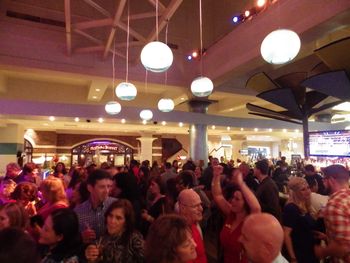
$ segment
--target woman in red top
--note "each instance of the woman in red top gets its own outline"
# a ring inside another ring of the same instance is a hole
[[[247,263],[248,261],[242,250],[242,246],[238,241],[241,234],[241,229],[245,218],[251,213],[259,213],[261,210],[259,203],[255,196],[243,181],[242,175],[238,169],[234,169],[232,172],[232,182],[237,188],[232,194],[230,199],[226,200],[222,194],[221,183],[221,175],[223,170],[222,166],[218,165],[213,167],[214,176],[212,182],[212,193],[215,202],[225,216],[225,222],[220,234],[220,242],[223,249],[224,263]]]

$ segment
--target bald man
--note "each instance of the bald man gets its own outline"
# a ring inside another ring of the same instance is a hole
[[[178,199],[179,207],[179,214],[185,217],[188,224],[191,228],[194,241],[195,241],[196,245],[197,258],[189,263],[206,263],[207,261],[203,240],[203,236],[199,224],[203,217],[202,215],[203,211],[202,205],[200,197],[194,190],[190,189],[185,189],[180,192]]]
[[[288,261],[281,256],[280,252],[284,239],[282,227],[276,218],[270,214],[264,213],[256,213],[248,216],[244,222],[241,233],[241,236],[239,240],[242,244],[245,252],[250,262],[255,263],[288,263]]]

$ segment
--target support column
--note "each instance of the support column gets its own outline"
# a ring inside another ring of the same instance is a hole
[[[5,173],[6,165],[11,162],[17,162],[17,152],[23,152],[24,136],[24,130],[22,126],[15,124],[8,124],[4,127],[0,127],[0,175],[3,175]]]
[[[195,123],[190,125],[190,156],[193,161],[198,161],[203,160],[206,167],[208,160],[208,141],[207,124],[197,124]],[[190,107],[190,112],[202,113],[206,114],[208,107],[211,103],[210,101],[206,100],[199,100],[193,99],[188,102]]]
[[[141,150],[139,154],[139,159],[141,163],[144,160],[149,160],[151,164],[152,162],[152,155],[153,151],[152,149],[153,141],[157,139],[158,138],[153,138],[151,134],[143,134],[142,137],[137,138],[137,140],[139,140],[141,144]]]

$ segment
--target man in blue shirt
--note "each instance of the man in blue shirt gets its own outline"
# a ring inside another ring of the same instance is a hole
[[[96,169],[88,176],[87,183],[87,188],[90,193],[90,197],[88,200],[77,206],[74,210],[78,216],[80,229],[84,243],[89,243],[95,240],[100,238],[105,232],[105,220],[104,215],[110,204],[117,200],[117,199],[108,196],[112,187],[112,178],[108,172],[100,169]]]

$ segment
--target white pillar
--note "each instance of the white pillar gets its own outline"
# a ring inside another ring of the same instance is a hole
[[[152,149],[153,141],[157,139],[158,138],[153,138],[152,135],[146,134],[148,135],[144,135],[141,137],[137,138],[137,140],[139,140],[141,144],[141,150],[139,154],[139,161],[141,162],[144,160],[149,160],[151,164],[152,162],[152,153],[153,153]]]

